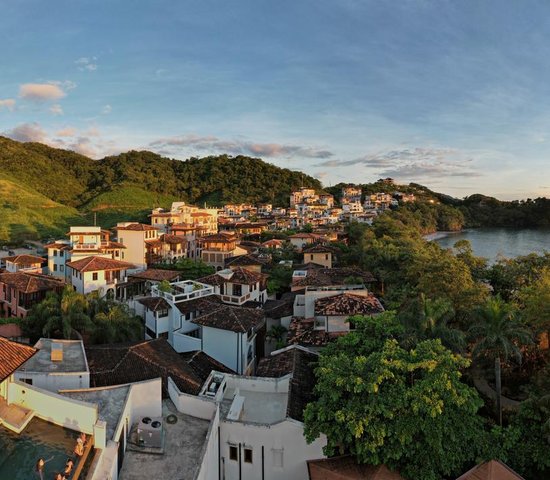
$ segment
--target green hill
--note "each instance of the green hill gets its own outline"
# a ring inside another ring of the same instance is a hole
[[[18,183],[0,174],[0,221],[0,241],[18,243],[31,239],[54,236],[59,237],[65,235],[69,224],[77,225],[83,223],[83,218],[75,208],[62,205],[35,191],[29,190]]]
[[[243,156],[232,157],[225,155],[194,158],[185,161],[170,159],[148,151],[131,151],[97,161],[70,151],[52,148],[38,143],[22,143],[0,136],[0,177],[3,181],[0,193],[0,212],[4,225],[0,226],[0,241],[12,241],[64,233],[70,224],[92,222],[95,213],[99,225],[109,227],[122,220],[146,220],[151,209],[158,206],[167,207],[174,199],[202,205],[219,206],[228,202],[270,202],[281,205],[287,204],[290,192],[302,185],[320,190],[322,186],[319,181],[302,173],[280,168],[257,159]]]

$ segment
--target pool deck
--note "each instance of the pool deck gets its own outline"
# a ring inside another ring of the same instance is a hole
[[[164,420],[163,425],[165,433],[164,455],[155,455],[126,450],[123,465],[119,475],[120,480],[132,480],[161,478],[175,480],[191,480],[195,478],[202,462],[202,456],[207,437],[210,421],[200,419],[183,414],[177,411],[173,403],[169,400],[164,400],[162,416],[165,420],[167,415],[173,414],[177,416],[178,420],[176,424],[169,424]]]
[[[6,426],[10,430],[18,434],[22,432],[30,421],[34,416],[34,411],[28,409],[14,404],[8,405],[4,399],[0,397],[0,423]]]

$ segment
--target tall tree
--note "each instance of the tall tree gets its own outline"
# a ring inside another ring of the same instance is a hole
[[[474,311],[475,323],[470,327],[469,332],[475,342],[472,352],[475,357],[487,357],[494,360],[497,403],[497,411],[500,425],[502,425],[501,390],[501,363],[503,359],[506,363],[512,357],[516,358],[519,363],[522,356],[520,346],[531,342],[531,332],[518,321],[515,310],[498,296],[488,299],[484,305]]]
[[[436,480],[460,472],[466,463],[474,459],[481,441],[482,421],[476,414],[482,403],[476,391],[462,382],[460,370],[470,365],[468,360],[452,353],[437,340],[428,340],[419,343],[416,348],[408,350],[401,347],[393,337],[401,331],[389,314],[376,319],[354,318],[357,328],[321,353],[316,371],[318,400],[308,405],[305,411],[305,436],[311,442],[322,433],[327,436],[326,455],[350,452],[362,463],[385,464],[392,468],[398,468],[404,477],[410,479]],[[381,333],[381,337],[371,337],[374,331]]]

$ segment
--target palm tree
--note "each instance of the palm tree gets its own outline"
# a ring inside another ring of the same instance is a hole
[[[43,328],[43,334],[49,336],[59,331],[62,333],[63,338],[67,339],[71,338],[72,333],[75,332],[77,336],[81,337],[81,332],[91,329],[92,325],[90,318],[87,313],[87,301],[85,296],[76,292],[72,287],[66,286],[62,293],[59,303],[59,309],[50,316]]]
[[[266,334],[266,337],[275,341],[275,348],[278,349],[283,348],[285,345],[284,337],[287,330],[284,326],[280,325],[273,325]]]
[[[58,292],[49,291],[43,301],[33,306],[28,315],[22,319],[22,328],[25,335],[28,336],[33,343],[37,341],[43,334],[44,328],[51,318],[59,316],[60,306],[60,300]]]
[[[142,320],[131,312],[127,305],[123,304],[117,304],[111,306],[107,312],[100,312],[94,318],[94,343],[111,343],[133,341],[139,340],[143,338],[142,330],[143,326]]]
[[[465,336],[463,332],[449,326],[449,322],[454,318],[454,310],[451,303],[448,300],[440,298],[434,300],[427,298],[422,292],[419,297],[419,310],[418,314],[414,316],[412,320],[404,323],[407,330],[406,337],[406,343],[415,344],[424,339],[440,339],[443,345],[455,352],[463,350],[465,346]]]
[[[519,363],[522,357],[520,348],[522,344],[532,343],[531,332],[518,321],[515,310],[498,296],[489,298],[485,304],[475,310],[476,323],[470,327],[469,332],[475,343],[472,353],[474,357],[484,357],[494,358],[495,364],[495,376],[497,403],[497,408],[499,419],[499,424],[502,425],[501,391],[501,359],[507,362],[510,357],[515,357]]]

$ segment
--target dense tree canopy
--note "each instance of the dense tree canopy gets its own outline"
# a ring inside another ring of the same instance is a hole
[[[383,463],[398,469],[407,479],[439,480],[443,476],[460,473],[465,464],[476,457],[484,423],[476,414],[482,403],[476,391],[461,381],[461,370],[469,365],[468,360],[453,354],[437,340],[420,341],[413,349],[403,349],[393,335],[399,330],[392,315],[387,314],[377,318],[354,318],[356,329],[322,352],[316,372],[318,401],[308,405],[305,412],[305,434],[310,442],[324,432],[328,439],[326,453],[330,455],[346,452],[354,454],[359,461],[377,465]]]

